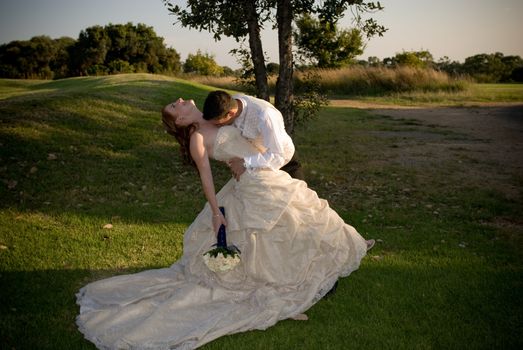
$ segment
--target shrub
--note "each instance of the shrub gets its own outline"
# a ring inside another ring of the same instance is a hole
[[[112,61],[108,64],[108,69],[110,73],[110,74],[127,73],[133,73],[135,68],[126,61],[119,59],[117,59]]]
[[[93,65],[89,67],[88,67],[86,71],[89,76],[94,76],[107,75],[108,73],[108,69],[106,66],[97,64],[99,65]]]
[[[203,54],[199,49],[195,55],[189,54],[187,59],[183,65],[185,73],[196,73],[202,75],[218,76],[223,75],[224,69],[216,63],[213,55],[207,53]]]

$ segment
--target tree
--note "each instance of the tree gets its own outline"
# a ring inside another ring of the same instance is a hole
[[[187,8],[182,9],[179,5],[171,5],[170,0],[163,0],[169,11],[178,17],[182,25],[200,30],[204,30],[214,33],[214,39],[219,40],[222,35],[235,38],[239,42],[248,36],[256,78],[256,88],[258,97],[268,100],[269,96],[267,77],[264,61],[260,31],[262,27],[261,23],[269,17],[267,13],[264,18],[259,15],[268,12],[268,3],[272,3],[272,0],[268,1],[210,0],[201,1],[193,0],[187,0]]]
[[[433,57],[431,53],[426,50],[421,51],[404,51],[401,53],[397,53],[394,57],[390,58],[385,58],[383,61],[384,65],[391,67],[402,66],[417,68],[432,68],[434,65]]]
[[[56,43],[49,36],[36,36],[27,41],[14,41],[0,47],[0,76],[11,78],[28,78],[53,79],[53,72],[50,67],[52,62],[56,57],[57,47]]]
[[[42,79],[61,78],[69,75],[69,51],[71,47],[75,42],[73,38],[64,37],[57,39],[52,39],[47,36],[36,36],[26,41],[14,41],[0,46],[0,77],[11,78],[33,78]]]
[[[154,73],[175,73],[181,70],[180,54],[173,48],[166,48],[162,37],[158,37],[153,28],[140,23],[133,27],[131,23],[126,24],[129,32],[127,36],[129,55],[129,62],[134,65],[136,71],[140,66],[142,71]]]
[[[92,74],[94,69],[90,68],[96,66],[101,69],[104,65],[107,53],[109,51],[110,41],[104,28],[100,26],[92,26],[80,32],[79,37],[72,51],[73,53],[73,65],[76,70],[75,74],[84,75]]]
[[[76,41],[72,38],[68,37],[62,37],[58,39],[54,39],[56,47],[56,54],[54,59],[50,63],[50,67],[54,74],[55,79],[63,78],[67,77],[71,75],[70,69],[71,65],[71,57],[70,53]]]
[[[181,70],[180,55],[172,48],[166,48],[162,38],[157,36],[152,27],[141,24],[135,25],[128,23],[124,25],[118,24],[110,24],[104,27],[94,26],[81,31],[78,40],[66,37],[59,38],[54,40],[46,36],[36,36],[27,41],[14,41],[4,45],[0,45],[0,77],[13,78],[62,78],[74,75],[100,75],[118,73],[141,72],[164,73],[175,73]]]
[[[269,91],[267,73],[260,32],[266,22],[275,24],[278,32],[279,66],[279,74],[276,82],[275,107],[282,113],[287,132],[292,135],[294,130],[293,66],[294,66],[292,44],[293,34],[292,25],[296,17],[305,13],[317,15],[332,23],[336,22],[351,5],[358,22],[361,26],[362,30],[367,36],[380,35],[386,30],[383,26],[377,24],[374,19],[361,20],[360,12],[368,12],[384,9],[379,2],[359,0],[327,0],[319,2],[312,0],[187,0],[187,6],[183,8],[177,5],[172,5],[170,0],[163,0],[169,11],[177,17],[183,26],[211,32],[218,41],[222,35],[235,38],[240,43],[247,35],[255,78],[256,96],[269,101]],[[299,172],[300,166],[298,162],[294,160],[287,165],[289,173],[294,176]]]
[[[435,66],[437,69],[445,72],[451,76],[457,76],[461,74],[462,70],[462,65],[457,61],[451,61],[449,57],[447,56],[443,56],[445,57],[440,58],[436,64],[435,62]]]
[[[472,56],[466,58],[463,67],[463,72],[475,78],[479,82],[499,82],[504,72],[505,68],[502,60],[503,54],[498,52],[494,54],[479,54]]]
[[[234,38],[239,42],[248,36],[251,56],[255,78],[256,89],[258,97],[268,100],[269,96],[267,73],[260,34],[264,24],[269,23],[275,24],[278,31],[279,61],[279,73],[276,85],[275,106],[282,112],[287,130],[292,135],[294,125],[293,104],[293,57],[292,44],[293,34],[292,25],[296,18],[305,13],[316,15],[331,23],[336,23],[350,6],[363,33],[370,37],[374,35],[382,35],[386,29],[371,18],[363,21],[361,17],[361,12],[370,12],[384,9],[379,2],[356,0],[328,0],[317,2],[310,0],[252,0],[248,1],[232,0],[187,0],[186,6],[173,5],[170,0],[163,0],[169,12],[175,15],[183,26],[211,32],[218,41],[223,35]]]
[[[160,63],[162,66],[164,71],[174,73],[180,72],[181,70],[181,65],[180,56],[178,52],[173,48],[166,48],[160,55]]]
[[[153,73],[172,72],[178,72],[181,67],[179,54],[173,48],[166,48],[162,38],[157,36],[152,27],[141,24],[134,25],[130,23],[124,24],[109,24],[104,27],[98,26],[89,27],[81,32],[73,50],[73,66],[76,74],[82,75],[87,74],[103,74],[121,72],[149,72]]]
[[[380,60],[377,56],[369,56],[367,61],[369,66],[374,67],[380,67],[382,64]]]
[[[512,55],[510,56],[505,56],[500,59],[504,67],[503,71],[500,78],[500,81],[505,82],[513,80],[513,81],[517,81],[517,69],[523,68],[523,59],[519,56]]]
[[[196,73],[201,75],[210,76],[218,76],[223,75],[224,69],[216,63],[213,55],[206,53],[203,55],[199,49],[196,54],[189,54],[188,57],[183,66],[185,73]]]
[[[294,34],[295,43],[298,48],[298,52],[304,61],[309,61],[319,68],[337,68],[346,66],[353,62],[354,58],[363,53],[363,39],[360,30],[355,28],[348,30],[342,30],[338,29],[337,24],[321,19],[316,19],[308,14],[305,14],[296,21],[297,30]]]
[[[516,68],[512,71],[510,79],[511,79],[511,81],[522,83],[523,81],[523,65],[521,66]]]

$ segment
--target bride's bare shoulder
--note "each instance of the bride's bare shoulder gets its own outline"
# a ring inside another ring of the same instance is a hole
[[[200,140],[198,142],[204,144],[206,148],[211,149],[212,149],[213,146],[217,136],[218,131],[218,127],[200,127],[199,129],[194,132],[195,136]]]
[[[217,127],[211,126],[213,127],[200,127],[198,130],[198,131],[202,136],[203,138],[207,140],[211,140],[215,138],[219,129]]]

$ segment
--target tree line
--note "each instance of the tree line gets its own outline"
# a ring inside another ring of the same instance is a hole
[[[431,53],[426,50],[421,51],[411,51],[398,53],[392,57],[388,57],[382,60],[376,57],[369,57],[367,61],[359,61],[365,66],[394,68],[400,66],[405,66],[424,69],[433,69],[438,71],[442,71],[453,77],[468,77],[479,83],[523,82],[523,60],[520,56],[514,55],[510,55],[506,56],[502,53],[498,52],[490,54],[484,53],[478,54],[465,58],[464,62],[454,61],[445,56],[436,61]]]
[[[523,82],[523,59],[519,56],[512,55],[506,56],[499,52],[491,54],[482,53],[467,57],[463,63],[451,60],[446,56],[436,61],[431,53],[427,50],[417,51],[404,51],[392,57],[388,57],[381,60],[376,57],[369,57],[368,61],[355,59],[364,52],[364,40],[362,31],[358,28],[344,29],[338,28],[337,23],[330,22],[321,17],[315,18],[306,14],[296,19],[296,30],[294,34],[294,41],[297,48],[298,60],[304,63],[304,67],[325,68],[340,68],[357,64],[365,66],[394,68],[399,67],[409,67],[442,71],[453,77],[460,77],[467,76],[478,82],[490,83],[507,82]]]
[[[56,79],[74,76],[99,75],[140,72],[170,74],[186,73],[213,76],[238,76],[252,68],[248,63],[238,71],[217,64],[212,54],[197,52],[189,55],[183,63],[175,49],[166,47],[162,38],[157,36],[152,27],[141,24],[135,25],[129,23],[90,27],[80,32],[78,39],[67,37],[52,39],[47,36],[36,36],[26,41],[14,41],[0,46],[0,78]],[[356,56],[363,54],[364,42],[361,31],[356,28],[345,30],[313,18],[309,15],[304,15],[298,20],[294,39],[298,58],[297,69],[316,68],[339,68],[353,65],[394,68],[404,66],[442,71],[454,77],[467,76],[478,82],[488,83],[511,82],[523,82],[523,58],[513,55],[506,56],[499,52],[489,54],[483,53],[467,57],[463,62],[453,61],[446,57],[436,60],[429,51],[404,51],[393,56],[382,59],[371,57],[366,60],[357,60]],[[279,64],[271,62],[266,65],[267,74],[276,75],[279,70]],[[243,61],[250,62],[250,57],[245,57]],[[242,50],[236,50],[236,54],[241,55]]]
[[[28,40],[17,40],[0,46],[0,78],[53,79],[77,76],[140,72],[157,73],[178,73],[181,68],[180,56],[175,49],[166,47],[162,38],[157,36],[152,27],[141,24],[111,24],[104,26],[93,26],[81,31],[78,38],[63,37],[58,39],[52,39],[47,36],[36,36]]]

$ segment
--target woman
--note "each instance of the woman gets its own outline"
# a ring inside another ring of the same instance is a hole
[[[209,157],[225,162],[235,157],[244,157],[263,151],[243,138],[235,127],[227,126],[218,128],[211,122],[205,120],[193,102],[180,99],[162,109],[165,128],[180,142],[183,157],[197,167],[208,202],[184,235],[184,251],[181,259],[169,268],[145,271],[133,275],[119,276],[91,283],[80,290],[77,296],[81,307],[77,322],[81,331],[101,349],[153,348],[193,349],[223,335],[255,329],[266,329],[280,320],[289,318],[306,319],[303,313],[324,296],[333,286],[339,277],[347,276],[358,267],[372,241],[365,241],[354,228],[344,223],[340,217],[302,181],[293,179],[283,171],[261,170],[244,172],[238,180],[232,179],[215,195]],[[221,224],[227,225],[227,239],[241,250],[241,263],[232,270],[224,273],[214,273],[205,265],[202,256],[216,241],[216,233]],[[221,214],[218,205],[225,207],[227,219]]]

